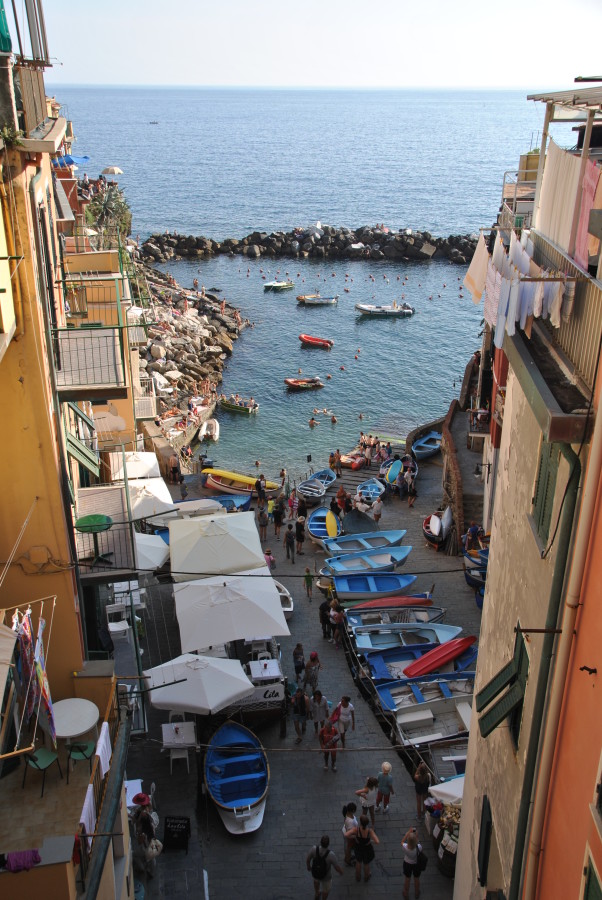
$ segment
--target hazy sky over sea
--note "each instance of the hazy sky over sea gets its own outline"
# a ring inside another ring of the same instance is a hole
[[[280,0],[229,0],[223,3],[189,0],[166,4],[164,0],[103,0],[102,4],[86,2],[68,6],[64,0],[43,0],[50,53],[57,61],[49,79],[54,83],[91,84],[322,87],[517,87],[531,89],[569,89],[576,75],[602,75],[598,40],[602,30],[602,3],[598,0],[530,0],[505,0],[499,3],[484,3],[480,0],[425,0],[381,0],[376,5],[360,0],[306,0],[302,3],[287,3]]]

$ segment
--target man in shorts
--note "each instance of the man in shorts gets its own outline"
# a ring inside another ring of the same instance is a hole
[[[330,891],[332,883],[332,867],[336,870],[340,876],[344,872],[339,864],[334,853],[329,847],[330,840],[328,835],[323,835],[319,844],[312,847],[306,859],[307,870],[312,873],[314,881],[314,890],[316,900],[326,900]],[[319,869],[314,861],[317,858],[324,861],[321,865],[325,874],[319,878]]]

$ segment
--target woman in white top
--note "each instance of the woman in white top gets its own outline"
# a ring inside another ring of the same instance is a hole
[[[414,876],[415,896],[418,899],[420,895],[420,870],[417,863],[418,857],[418,853],[422,851],[422,845],[418,842],[417,835],[417,829],[412,826],[406,833],[402,841],[402,847],[404,856],[403,861],[403,873],[405,877],[403,892],[404,900],[408,900],[412,874]]]
[[[356,804],[352,802],[343,807],[344,822],[342,830],[344,837],[344,857],[346,865],[351,866],[355,864],[352,858],[352,852],[355,847],[355,830],[358,826],[358,821],[355,814],[357,809]],[[352,834],[348,837],[347,835],[348,831]]]
[[[344,749],[345,745],[346,733],[350,726],[352,730],[355,730],[355,718],[354,707],[350,700],[350,696],[342,696],[339,706],[339,713],[338,724],[341,737],[341,745]]]

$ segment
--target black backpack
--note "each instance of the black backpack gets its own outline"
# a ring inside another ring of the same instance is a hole
[[[313,877],[317,880],[321,880],[325,878],[328,870],[327,859],[330,851],[328,848],[324,856],[320,855],[320,850],[321,846],[319,843],[315,848],[316,852],[311,865],[311,872]]]

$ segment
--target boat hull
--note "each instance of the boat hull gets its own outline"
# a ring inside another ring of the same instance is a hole
[[[346,616],[347,626],[349,630],[365,625],[387,625],[400,623],[417,624],[424,624],[441,622],[446,611],[441,607],[414,605],[397,607],[366,609],[358,610],[356,606],[347,610]]]
[[[318,504],[324,497],[326,489],[323,483],[315,479],[308,479],[297,486],[297,493],[304,497],[307,505],[310,506]]]
[[[431,432],[414,442],[411,449],[414,457],[418,460],[426,459],[435,455],[440,452],[441,446],[442,434],[435,432]]]
[[[320,507],[312,512],[309,516],[306,525],[310,539],[321,546],[323,546],[323,541],[333,536],[329,533],[327,519],[329,512],[331,517],[328,521],[333,522],[337,530],[337,534],[340,534],[342,530],[342,525],[338,516],[334,516],[327,507]]]
[[[285,378],[284,382],[288,390],[293,392],[297,392],[321,389],[325,386],[321,381],[312,379],[307,380],[303,379]]]
[[[363,316],[378,317],[396,317],[400,318],[412,316],[415,312],[414,308],[406,306],[400,306],[386,305],[380,306],[376,305],[357,303],[354,308]]]
[[[259,406],[256,402],[253,407],[249,407],[241,405],[225,400],[220,400],[219,405],[222,410],[239,414],[248,415],[257,413]]]
[[[399,575],[391,573],[386,573],[381,575],[358,575],[334,576],[333,580],[336,593],[341,602],[368,599],[403,594],[415,581],[418,576],[410,575]]]
[[[325,566],[334,574],[354,574],[370,572],[388,572],[404,564],[412,550],[411,546],[397,547],[369,550],[356,553],[347,553],[334,557],[330,557],[325,560]]]
[[[375,650],[409,646],[417,649],[441,645],[457,637],[462,630],[460,626],[424,623],[404,623],[382,624],[355,625],[352,629],[352,638],[358,651],[365,654]]]
[[[312,347],[320,349],[330,350],[334,344],[334,341],[305,334],[298,335],[303,347]]]
[[[243,834],[255,831],[262,825],[269,783],[269,766],[266,754],[259,740],[248,728],[235,722],[228,721],[217,730],[210,740],[205,758],[204,775],[207,792],[213,801],[226,828],[232,834]]]
[[[427,675],[438,670],[443,665],[454,660],[460,656],[471,647],[476,641],[475,635],[462,638],[456,638],[438,646],[405,669],[405,675],[410,678],[415,678],[421,675]]]
[[[342,554],[396,546],[400,545],[407,532],[406,530],[388,530],[390,531],[370,532],[362,534],[345,535],[338,538],[329,539],[323,543],[329,555],[333,556]]]
[[[206,475],[206,486],[221,493],[250,496],[256,496],[255,485],[255,479],[250,476],[246,476],[224,470],[212,469],[202,469],[202,475]],[[279,485],[273,482],[268,481],[266,484],[266,497],[272,497],[279,491]]]

